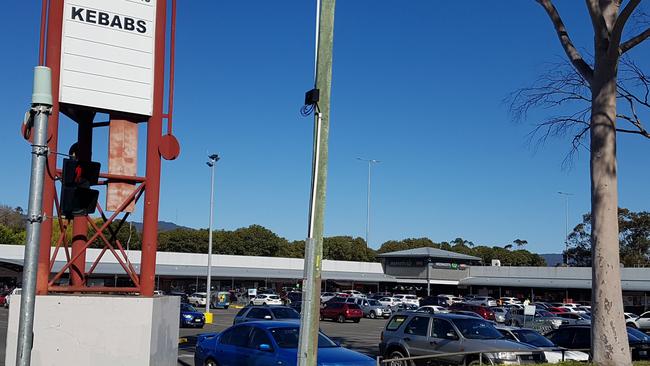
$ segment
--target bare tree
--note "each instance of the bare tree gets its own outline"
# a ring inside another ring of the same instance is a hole
[[[562,47],[574,72],[557,72],[541,82],[553,94],[546,93],[541,89],[528,90],[533,97],[531,106],[547,106],[560,105],[570,102],[586,102],[588,106],[573,113],[554,118],[541,125],[537,132],[549,134],[575,131],[573,146],[580,145],[588,132],[590,137],[591,196],[592,212],[591,222],[592,230],[592,359],[597,365],[618,366],[631,365],[631,360],[624,320],[620,275],[617,209],[618,209],[616,145],[616,131],[627,132],[649,137],[636,111],[636,104],[648,106],[647,92],[644,98],[633,94],[626,88],[621,88],[621,82],[626,77],[622,74],[619,80],[619,63],[623,55],[650,37],[650,28],[646,24],[627,40],[622,40],[625,27],[642,0],[585,0],[587,10],[592,22],[594,36],[593,65],[589,64],[575,46],[559,13],[551,0],[535,0],[542,6],[552,23]],[[627,114],[617,114],[617,103],[620,99],[631,103]],[[631,127],[617,127],[617,121],[625,120]],[[648,78],[639,78],[644,81],[647,90]],[[528,110],[524,105],[523,112]]]
[[[512,117],[517,121],[523,121],[527,119],[531,110],[542,109],[561,109],[566,112],[546,117],[536,124],[532,131],[528,134],[529,142],[539,145],[544,143],[550,137],[570,136],[572,140],[570,149],[563,164],[570,164],[575,154],[582,148],[590,150],[585,142],[591,127],[591,86],[567,60],[548,65],[549,71],[540,76],[532,86],[519,89],[509,95],[505,101],[509,106]],[[650,76],[644,73],[638,65],[628,57],[621,57],[619,64],[617,87],[617,98],[618,102],[616,132],[635,134],[650,139],[650,134],[643,123],[650,117]]]

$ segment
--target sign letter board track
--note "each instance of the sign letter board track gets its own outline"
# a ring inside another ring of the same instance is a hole
[[[103,110],[132,113],[151,117],[153,92],[156,0],[65,0],[61,55],[60,102]]]

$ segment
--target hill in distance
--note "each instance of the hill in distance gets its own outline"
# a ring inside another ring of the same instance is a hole
[[[181,226],[171,222],[162,221],[158,221],[158,231],[160,232],[171,231],[177,229],[190,229],[190,228],[183,226]],[[143,224],[140,222],[132,222],[133,226],[138,232],[142,231]]]

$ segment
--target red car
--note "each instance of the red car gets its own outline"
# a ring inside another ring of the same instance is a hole
[[[549,306],[548,311],[554,314],[563,313],[568,312],[568,310],[562,307],[550,307]]]
[[[483,318],[487,320],[495,321],[495,314],[492,310],[487,307],[483,306],[464,303],[454,303],[448,308],[451,310],[455,310],[468,311],[473,312],[479,315]]]
[[[320,319],[330,319],[335,320],[340,323],[350,320],[354,321],[355,323],[359,323],[363,316],[363,312],[361,308],[355,304],[341,303],[327,303],[324,308],[320,309]]]

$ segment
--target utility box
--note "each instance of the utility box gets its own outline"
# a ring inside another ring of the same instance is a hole
[[[500,267],[501,265],[501,263],[499,259],[492,259],[491,261],[491,265],[493,266]]]
[[[150,298],[100,295],[48,295],[36,297],[34,328],[34,338],[31,362],[32,366],[87,365],[100,366],[176,366],[178,361],[179,310],[180,298],[176,296],[167,296]],[[20,304],[20,296],[14,296],[10,307],[7,333],[5,365],[15,365]]]

